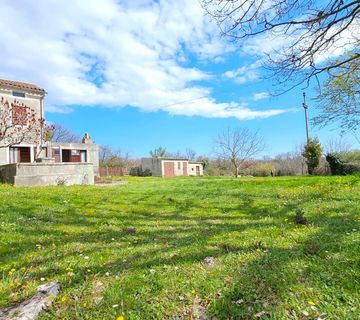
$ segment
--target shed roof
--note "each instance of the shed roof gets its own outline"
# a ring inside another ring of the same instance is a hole
[[[3,79],[0,79],[0,86],[5,86],[18,88],[24,90],[29,90],[44,94],[47,92],[42,88],[34,84],[25,82],[15,81]]]

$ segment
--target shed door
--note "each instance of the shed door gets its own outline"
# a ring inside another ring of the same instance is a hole
[[[196,168],[196,175],[199,176],[200,176],[200,166],[197,165]]]
[[[183,162],[183,176],[188,176],[187,162]]]
[[[174,168],[174,162],[164,162],[164,176],[169,177],[171,177],[175,175],[174,172],[175,171]]]

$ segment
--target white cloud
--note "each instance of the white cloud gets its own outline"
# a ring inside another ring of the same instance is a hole
[[[114,107],[133,106],[145,111],[163,110],[175,115],[199,115],[209,117],[235,117],[239,119],[250,119],[281,114],[286,110],[275,110],[257,111],[239,103],[219,103],[211,97],[211,92],[209,88],[199,85],[199,81],[211,79],[212,75],[195,67],[184,66],[190,53],[202,60],[221,61],[221,55],[235,49],[219,38],[217,26],[209,22],[197,1],[189,0],[163,0],[154,2],[149,0],[123,1],[119,4],[117,0],[73,0],[70,6],[68,2],[53,0],[39,0],[35,3],[24,0],[3,0],[0,4],[2,15],[0,22],[2,50],[0,52],[0,77],[34,82],[44,87],[48,93],[46,102],[48,111],[59,112],[69,112],[74,105]],[[225,75],[236,79],[240,83],[256,79],[258,75],[255,64]],[[174,104],[180,101],[190,101],[182,104]]]
[[[243,84],[249,82],[259,79],[260,75],[260,69],[262,61],[258,60],[256,62],[242,66],[241,67],[234,70],[227,71],[223,74],[223,78],[230,79],[234,81],[239,84]]]
[[[257,92],[259,93],[254,93],[253,96],[253,100],[256,101],[269,98],[270,96],[271,95],[267,92]]]

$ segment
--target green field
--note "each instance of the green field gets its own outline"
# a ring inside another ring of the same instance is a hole
[[[206,313],[208,318],[229,319],[360,319],[360,183],[358,177],[299,177],[295,178],[252,178],[243,179],[221,178],[128,178],[128,184],[115,186],[39,187],[22,187],[0,186],[0,309],[34,294],[37,286],[48,281],[58,281],[61,285],[60,295],[53,301],[52,309],[42,314],[41,319],[130,319],[198,319]],[[294,224],[295,210],[303,210],[308,221],[306,225]]]

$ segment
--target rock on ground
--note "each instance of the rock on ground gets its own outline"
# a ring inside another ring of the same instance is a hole
[[[55,282],[50,282],[37,287],[37,294],[30,298],[13,306],[0,310],[0,320],[33,320],[37,318],[41,311],[46,310],[51,304],[54,299],[57,295],[60,288],[59,284]]]

